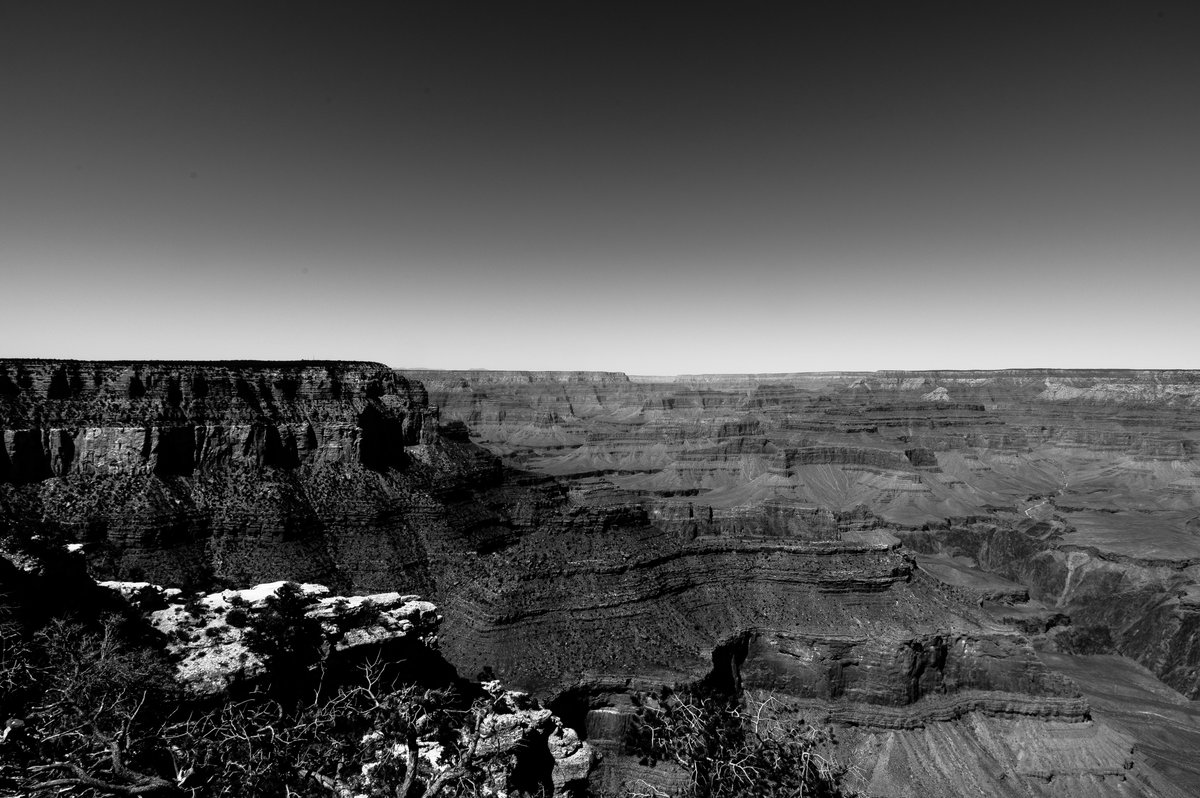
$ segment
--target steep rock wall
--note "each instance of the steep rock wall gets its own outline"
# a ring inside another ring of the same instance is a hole
[[[129,363],[25,360],[0,362],[0,424],[3,428],[0,487],[4,524],[23,534],[50,532],[84,543],[89,560],[101,575],[177,584],[243,584],[286,577],[365,589],[399,582],[414,592],[431,588],[428,563],[404,519],[408,504],[437,503],[432,494],[456,483],[485,483],[496,478],[496,462],[453,436],[443,439],[423,386],[371,363]]]

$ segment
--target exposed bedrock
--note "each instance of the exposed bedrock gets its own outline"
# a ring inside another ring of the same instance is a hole
[[[860,725],[917,724],[945,714],[952,706],[959,715],[974,709],[1003,714],[1024,714],[1084,718],[1088,710],[1073,684],[1042,666],[1023,637],[960,628],[956,630],[918,634],[889,630],[872,633],[823,636],[758,632],[746,636],[738,675],[745,687],[778,691],[795,697],[844,699],[857,706],[843,709],[845,723],[855,719]],[[889,723],[886,712],[876,718],[863,705],[903,706],[919,702],[922,711],[895,716]]]
[[[508,682],[548,695],[590,695],[604,705],[633,686],[644,688],[710,679],[834,702],[850,713],[874,718],[869,706],[903,708],[900,716],[880,714],[887,724],[923,723],[931,718],[977,711],[1084,719],[1087,711],[1071,685],[1042,666],[1024,638],[1010,628],[996,626],[958,599],[912,585],[912,563],[884,542],[749,540],[715,537],[684,542],[658,529],[624,527],[573,538],[536,532],[491,558],[464,563],[470,570],[454,574],[441,602],[447,617],[443,644],[450,658],[468,671],[493,672]]]
[[[808,446],[799,448],[783,450],[785,468],[790,469],[798,466],[811,465],[830,465],[867,466],[883,469],[906,469],[918,465],[937,467],[936,456],[930,451],[918,448],[904,451],[889,451],[858,447],[836,446]]]
[[[432,588],[428,559],[404,516],[443,506],[438,496],[459,486],[484,487],[500,478],[496,459],[453,434],[443,437],[423,387],[378,365],[366,363],[100,363],[67,361],[4,361],[0,421],[4,426],[0,473],[3,523],[20,534],[52,533],[84,544],[88,559],[100,575],[178,584],[239,586],[264,580],[297,579],[368,590],[399,586],[416,593]]]
[[[8,380],[0,405],[0,423],[4,428],[4,452],[0,457],[0,478],[16,483],[35,482],[55,475],[153,472],[162,476],[185,475],[232,463],[288,468],[332,462],[359,464],[376,469],[402,464],[403,447],[429,442],[437,436],[437,417],[422,386],[377,365],[362,363],[160,363],[144,364],[68,361],[0,361],[0,380]]]
[[[706,505],[700,501],[656,500],[648,502],[655,525],[678,531],[682,538],[689,539],[704,536],[721,536],[733,538],[779,538],[799,540],[841,540],[846,535],[878,529],[885,525],[863,506],[844,511],[780,500],[767,499],[757,505],[726,507]]]
[[[652,498],[653,522],[690,535],[836,537],[839,519],[861,507],[873,519],[868,526],[889,528],[926,552],[967,558],[941,570],[981,569],[1018,584],[983,590],[960,585],[964,597],[974,591],[982,600],[1017,600],[1022,588],[1047,607],[1041,620],[1026,618],[1030,629],[1052,621],[1055,611],[1089,625],[1111,625],[1115,649],[1136,658],[1192,696],[1200,687],[1190,668],[1200,663],[1192,641],[1190,598],[1197,582],[1190,565],[1200,562],[1194,519],[1200,502],[1200,417],[1200,371],[1009,370],[750,375],[698,375],[668,378],[596,379],[585,384],[523,380],[517,388],[476,373],[438,382],[444,416],[472,421],[472,436],[513,464],[578,483],[601,479],[635,496]],[[550,426],[536,426],[546,399],[582,390],[593,400],[556,411]],[[979,540],[963,541],[963,529],[979,522],[997,529]],[[1031,524],[1055,518],[1063,529],[1055,536]],[[1144,623],[1116,614],[1110,606],[1137,613]],[[486,418],[478,412],[483,404],[503,411]],[[1146,569],[1163,571],[1148,588]],[[1091,565],[1071,570],[1085,556]]]
[[[1164,775],[1158,762],[1147,757],[1133,736],[1105,722],[1066,723],[1050,718],[975,714],[913,728],[884,729],[876,727],[838,724],[839,751],[856,765],[849,773],[847,786],[857,794],[874,798],[917,798],[921,796],[987,796],[991,798],[1026,798],[1043,795],[1058,798],[1092,798],[1096,796],[1141,796],[1161,798],[1185,798],[1195,793],[1186,785]],[[805,718],[822,718],[819,708],[806,711]]]
[[[1200,695],[1200,560],[1174,552],[1157,552],[1145,540],[1140,555],[1087,544],[1079,530],[1061,521],[1033,521],[1026,519],[1008,524],[977,524],[923,532],[899,533],[908,545],[923,551],[940,551],[973,559],[982,567],[1028,586],[1031,597],[1061,611],[1070,621],[1070,627],[1059,627],[1044,643],[1052,648],[1064,648],[1071,653],[1122,653],[1150,669],[1168,684],[1194,699]]]

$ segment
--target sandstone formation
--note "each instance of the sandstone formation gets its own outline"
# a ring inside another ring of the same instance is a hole
[[[420,381],[373,364],[7,362],[0,365],[0,416],[5,432],[0,468],[0,515],[9,536],[76,545],[97,577],[232,590],[281,579],[325,584],[337,593],[421,595],[439,607],[441,648],[460,673],[490,675],[544,699],[576,736],[607,754],[598,777],[605,784],[634,772],[618,754],[630,691],[699,680],[786,696],[839,729],[867,795],[945,794],[947,773],[968,768],[982,795],[1186,795],[1195,784],[1184,768],[1165,774],[1136,749],[1145,731],[1097,719],[1078,685],[1043,652],[1098,647],[1136,659],[1186,694],[1196,694],[1194,512],[1200,481],[1193,459],[1199,375],[1188,372],[955,372],[694,377],[656,380],[604,373],[419,372]]]

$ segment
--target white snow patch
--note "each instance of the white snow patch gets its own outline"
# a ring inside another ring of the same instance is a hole
[[[165,600],[170,601],[181,595],[182,591],[177,588],[166,588],[149,582],[141,581],[106,580],[97,582],[99,586],[114,590],[121,594],[124,599],[129,600],[148,589],[160,595]]]
[[[262,603],[267,598],[276,594],[286,581],[280,581],[261,584],[250,588],[239,590],[226,590],[219,594],[213,594],[209,599],[219,597],[222,602],[227,603],[235,594],[251,605]],[[328,587],[319,584],[304,583],[298,585],[306,596],[326,596],[330,591]]]

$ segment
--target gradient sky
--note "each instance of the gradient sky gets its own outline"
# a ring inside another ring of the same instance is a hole
[[[910,368],[1095,367],[1200,368],[1200,11],[1179,3],[829,2],[780,4],[333,2],[0,2],[0,356],[103,358],[343,358],[378,360],[398,367],[622,370],[638,374]]]

